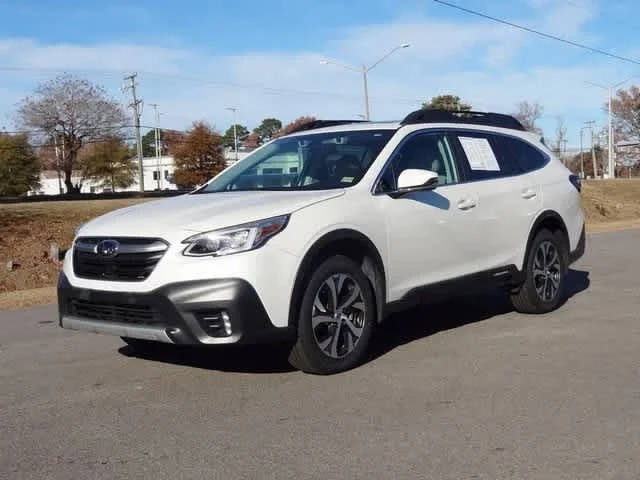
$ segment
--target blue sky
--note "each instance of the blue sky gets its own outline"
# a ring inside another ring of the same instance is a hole
[[[0,127],[13,128],[14,105],[40,82],[62,71],[76,71],[103,85],[116,100],[127,102],[119,89],[123,72],[139,71],[139,93],[146,103],[160,104],[162,126],[183,129],[194,120],[205,119],[223,131],[233,120],[226,106],[238,107],[238,121],[253,128],[264,117],[276,116],[286,122],[304,113],[323,118],[354,118],[363,111],[359,74],[320,62],[324,57],[354,64],[371,63],[395,45],[408,41],[412,46],[395,54],[370,73],[371,110],[373,119],[397,119],[436,94],[456,93],[481,110],[511,111],[519,100],[540,101],[546,109],[541,124],[551,139],[559,116],[567,120],[571,144],[576,145],[582,121],[594,119],[603,125],[605,92],[585,84],[585,79],[601,83],[618,82],[639,73],[639,67],[550,41],[453,10],[429,0],[400,2],[388,0],[350,1],[188,2],[156,2],[0,1]],[[640,58],[640,19],[634,19],[634,0],[493,0],[451,0],[460,5],[633,58]],[[151,108],[145,108],[143,123],[152,124]]]

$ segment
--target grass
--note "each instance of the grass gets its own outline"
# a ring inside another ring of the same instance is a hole
[[[51,243],[57,243],[61,249],[68,248],[72,241],[76,226],[109,211],[145,201],[150,199],[113,199],[9,204],[0,204],[0,309],[14,307],[20,308],[30,305],[50,302],[55,299],[55,285],[60,265],[48,258]],[[587,223],[587,230],[593,232],[632,228],[640,228],[640,179],[618,179],[601,181],[585,181],[583,185],[583,206]],[[10,272],[6,265],[11,261],[14,266]]]

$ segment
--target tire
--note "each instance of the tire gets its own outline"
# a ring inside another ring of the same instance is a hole
[[[556,309],[561,305],[565,298],[566,277],[568,269],[568,246],[560,234],[553,234],[550,230],[543,229],[538,232],[532,242],[526,258],[525,279],[519,291],[511,294],[511,299],[514,309],[520,313],[537,314],[547,313]]]
[[[308,373],[321,374],[332,374],[350,369],[360,364],[366,356],[376,321],[376,307],[371,284],[357,263],[345,256],[337,255],[326,260],[313,272],[304,291],[298,316],[297,332],[298,338],[289,355],[289,362],[296,368]]]

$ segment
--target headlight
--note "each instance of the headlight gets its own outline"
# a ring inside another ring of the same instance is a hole
[[[261,246],[269,239],[284,229],[289,219],[289,215],[285,215],[236,226],[197,234],[186,239],[181,243],[189,244],[182,253],[187,256],[221,256],[255,249]]]

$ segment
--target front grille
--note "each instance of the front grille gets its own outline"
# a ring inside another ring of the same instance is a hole
[[[69,300],[69,313],[75,316],[97,320],[109,322],[129,323],[139,325],[155,325],[163,323],[156,311],[147,305],[116,304],[100,303],[96,303],[79,299],[73,298]]]
[[[152,238],[89,238],[85,237],[77,239],[74,246],[73,259],[74,272],[76,276],[84,278],[117,281],[142,281],[148,277],[169,246],[163,240]],[[104,243],[109,241],[109,246],[113,247],[115,241],[115,251],[103,248],[108,243]]]

